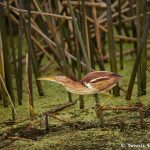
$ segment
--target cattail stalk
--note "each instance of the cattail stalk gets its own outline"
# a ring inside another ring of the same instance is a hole
[[[108,37],[109,51],[110,61],[111,71],[117,73],[117,67],[115,54],[115,50],[114,37],[113,31],[112,18],[111,4],[111,0],[106,0],[107,6],[107,21],[108,33]],[[119,96],[120,95],[119,90],[118,84],[117,86],[113,88],[113,92],[115,96]]]
[[[147,66],[147,58],[146,60],[147,56],[147,43],[145,43],[144,49],[142,54],[141,63],[141,83],[142,95],[146,95],[146,76],[147,78],[146,74],[147,68],[146,70]],[[142,19],[144,23],[145,21],[147,17],[147,0],[143,0],[142,3],[142,10],[141,10],[144,15],[143,14],[143,19]],[[142,23],[143,26],[145,24],[143,23]]]
[[[147,18],[144,24],[144,29],[141,39],[140,43],[141,42],[139,50],[139,53],[138,53],[133,67],[132,72],[129,83],[126,97],[127,101],[128,99],[129,101],[132,95],[133,88],[135,81],[135,79],[138,68],[141,58],[142,52],[143,54],[143,49],[144,49],[148,34],[148,32],[150,28],[150,17],[147,17]]]
[[[13,65],[15,77],[17,90],[18,100],[19,105],[23,104],[22,103],[22,100],[21,95],[20,86],[18,78],[18,73],[17,69],[16,56],[15,50],[13,37],[13,33],[12,24],[10,16],[9,1],[10,0],[7,0],[7,10],[8,12],[7,13],[9,24],[10,40],[10,44],[12,51],[13,61]]]
[[[23,90],[22,92],[23,88],[23,82],[22,84],[23,77],[23,73],[22,69],[23,71],[22,56],[22,48],[23,32],[22,33],[23,28],[22,30],[23,24],[23,18],[22,13],[19,13],[19,17],[18,32],[18,69],[17,74],[18,72],[18,76],[19,88],[20,86],[18,93],[19,91],[20,95],[18,95],[18,97],[20,100],[20,102],[22,102],[23,94]],[[23,0],[18,0],[18,7],[21,9],[23,9]]]
[[[7,41],[6,26],[5,18],[5,14],[4,9],[0,9],[1,11],[0,16],[1,14],[0,25],[1,36],[2,40],[3,50],[2,54],[3,52],[4,66],[4,70],[5,76],[4,74],[5,84],[7,89],[13,103],[14,106],[15,104],[15,100],[12,83],[11,67],[10,58],[9,54],[10,54]],[[13,120],[15,120],[15,116],[14,109],[12,109],[12,116]],[[4,2],[3,0],[0,2]]]
[[[101,70],[105,70],[104,65],[103,59],[102,46],[101,38],[100,33],[99,27],[98,24],[99,26],[97,15],[96,8],[94,7],[92,7],[93,21],[94,19],[95,33],[96,39],[98,52],[99,54],[99,58],[100,68]],[[94,4],[94,0],[90,0],[93,2]]]
[[[141,8],[140,10],[141,6],[141,1],[140,0],[136,0],[136,8],[137,22],[137,55],[139,53],[141,45],[140,46],[141,42],[140,43],[141,36],[141,23],[140,14],[141,10],[140,12]],[[138,94],[139,96],[142,95],[141,82],[141,60],[138,67],[137,79],[138,85],[137,83],[138,87]]]
[[[119,35],[122,35],[122,20],[121,22],[122,18],[121,16],[122,14],[121,9],[121,5],[122,3],[121,2],[123,1],[119,0]],[[119,42],[120,54],[120,69],[123,69],[123,44],[121,38]]]
[[[78,39],[81,47],[81,49],[83,53],[84,59],[87,66],[88,71],[90,71],[90,67],[91,69],[90,64],[91,63],[89,63],[87,55],[83,41],[81,35],[77,22],[77,19],[75,17],[72,6],[71,5],[70,0],[67,0],[68,6],[70,10],[71,15],[73,19],[74,26],[76,33]]]

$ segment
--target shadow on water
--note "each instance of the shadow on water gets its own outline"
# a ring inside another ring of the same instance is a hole
[[[32,141],[36,141],[40,139],[42,136],[43,138],[45,134],[46,136],[46,132],[42,129],[38,129],[34,127],[30,127],[30,125],[26,125],[24,126],[18,127],[14,129],[9,130],[8,132],[0,135],[1,139],[0,137],[0,149],[6,147],[10,145],[17,140]]]

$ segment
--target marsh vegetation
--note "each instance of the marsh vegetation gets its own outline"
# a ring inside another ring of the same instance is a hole
[[[114,149],[129,148],[127,144],[143,145],[148,149],[150,133],[150,74],[150,33],[149,29],[150,27],[150,2],[146,0],[131,0],[127,1],[123,0],[108,0],[104,1],[100,0],[43,0],[1,0],[0,3],[0,102],[0,149],[63,149]],[[114,72],[123,76],[123,78],[116,87],[109,92],[113,97],[107,102],[108,96],[99,94],[99,102],[107,111],[101,111],[103,122],[96,113],[95,102],[97,95],[80,96],[68,93],[62,86],[49,82],[42,82],[36,79],[39,77],[60,74],[66,75],[74,80],[79,81],[85,74],[95,70],[105,70]],[[65,103],[71,102],[77,100],[76,104],[63,110],[50,114],[49,119],[49,131],[45,131],[45,122],[43,113],[59,107]],[[127,110],[126,109],[136,107],[140,109]]]

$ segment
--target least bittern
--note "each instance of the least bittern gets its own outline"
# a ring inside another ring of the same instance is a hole
[[[105,71],[94,71],[89,73],[85,76],[78,82],[71,79],[65,76],[61,76],[45,77],[38,78],[38,80],[46,80],[55,82],[64,86],[68,92],[76,94],[81,95],[93,94],[100,93],[104,93],[104,92],[109,90],[114,87],[121,78],[122,76],[119,75],[111,72]]]

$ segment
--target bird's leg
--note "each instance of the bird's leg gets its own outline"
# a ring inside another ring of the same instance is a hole
[[[110,93],[101,93],[101,95],[112,96],[112,94]]]
[[[80,95],[79,98],[80,105],[80,109],[84,109],[84,100],[82,95]]]
[[[72,102],[72,96],[70,92],[68,92],[69,103],[70,102]]]
[[[109,95],[110,97],[102,104],[100,105],[98,104],[96,108],[96,112],[98,117],[99,117],[101,122],[101,126],[104,127],[104,121],[103,108],[102,110],[103,105],[113,97],[111,94],[111,97],[110,94],[106,94],[104,95]]]
[[[99,104],[99,101],[98,94],[94,94],[95,98],[96,105],[97,104]]]
[[[106,99],[106,101],[102,104],[99,106],[101,107],[114,96],[110,95],[112,94],[105,93],[101,93],[104,95],[110,96],[108,97],[110,98]]]
[[[107,99],[106,99],[104,103],[100,105],[101,109],[103,105],[110,100],[113,96],[111,95],[112,96],[108,95],[111,96]]]
[[[98,118],[100,118],[99,108],[100,106],[99,101],[98,94],[94,94],[96,105],[95,106],[95,110]]]
[[[94,94],[95,98],[96,105],[95,108],[96,113],[98,118],[100,119],[101,125],[103,128],[104,124],[103,111],[99,109],[100,107],[99,101],[98,94]]]
[[[99,112],[98,111],[99,107],[99,103],[98,94],[94,94],[96,105],[95,104],[95,109],[98,119],[99,117]]]

